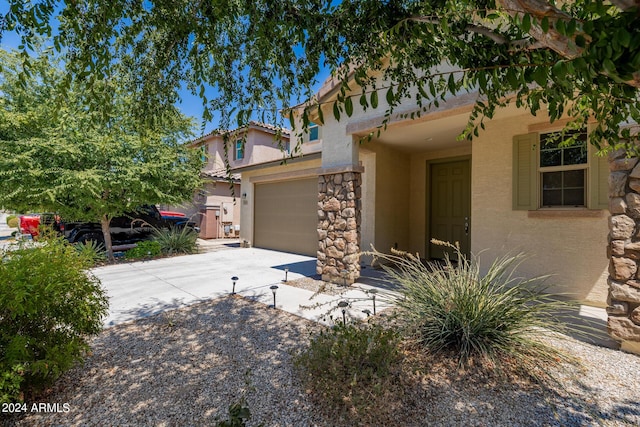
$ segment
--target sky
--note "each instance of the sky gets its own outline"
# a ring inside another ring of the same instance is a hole
[[[195,118],[196,124],[196,134],[201,134],[201,129],[203,108],[201,98],[190,93],[191,92],[184,87],[179,93],[181,101],[176,104],[185,115]],[[10,32],[8,33],[3,33],[0,43],[0,47],[6,50],[16,49],[20,43],[20,37],[14,33]],[[205,134],[210,132],[218,127],[219,116],[214,113],[214,120],[206,125],[203,130]],[[318,90],[322,83],[330,75],[330,70],[324,69],[319,76],[317,87],[313,89]],[[9,7],[6,0],[0,0],[0,14],[5,15]],[[212,95],[212,92],[207,94]]]

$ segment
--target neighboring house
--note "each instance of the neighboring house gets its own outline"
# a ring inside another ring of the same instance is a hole
[[[280,162],[288,155],[289,145],[289,130],[279,129],[274,126],[252,121],[245,127],[224,133],[215,131],[191,142],[191,146],[201,151],[205,165],[201,173],[205,179],[205,186],[197,192],[192,202],[177,208],[200,223],[200,237],[206,239],[226,237],[237,237],[240,232],[240,216],[242,195],[240,187],[240,176],[232,169],[272,161]],[[232,173],[227,172],[227,161]]]
[[[408,119],[417,108],[412,99],[398,107],[386,130],[369,142],[360,142],[361,138],[375,132],[385,117],[384,93],[377,109],[362,110],[354,101],[354,115],[335,121],[332,108],[339,85],[329,79],[316,97],[323,106],[325,123],[307,134],[302,142],[303,156],[282,165],[275,162],[237,169],[242,177],[241,239],[254,246],[300,253],[317,257],[317,271],[325,280],[354,282],[371,259],[358,255],[372,246],[387,253],[392,246],[432,259],[444,256],[443,248],[429,243],[434,238],[459,243],[464,253],[478,255],[485,270],[496,257],[523,252],[530,257],[518,269],[519,274],[528,277],[550,274],[550,289],[599,306],[605,306],[607,297],[608,169],[607,158],[596,157],[588,144],[573,148],[558,149],[552,141],[551,134],[561,130],[566,121],[552,123],[541,113],[535,116],[512,105],[497,112],[493,119],[485,122],[486,129],[471,142],[456,140],[466,124],[477,94],[465,94],[450,98],[415,119]],[[298,142],[292,135],[292,147]]]

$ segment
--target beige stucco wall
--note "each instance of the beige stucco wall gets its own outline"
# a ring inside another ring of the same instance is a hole
[[[408,154],[392,148],[392,147],[374,142],[369,142],[362,145],[366,150],[362,157],[368,158],[367,151],[375,154],[375,168],[365,166],[363,188],[365,196],[371,194],[371,183],[375,189],[375,207],[373,211],[365,205],[362,213],[363,221],[370,220],[374,221],[374,241],[368,242],[370,235],[369,227],[361,229],[361,235],[368,237],[361,240],[363,250],[370,250],[369,243],[373,243],[377,250],[387,253],[392,246],[405,251],[409,248],[409,194],[410,158]],[[375,182],[368,179],[371,175],[375,175]]]
[[[254,187],[256,182],[274,182],[284,180],[308,177],[317,176],[321,163],[321,159],[312,159],[295,162],[290,162],[285,165],[281,165],[253,170],[243,171],[240,191],[241,197],[240,208],[240,238],[243,243],[253,246],[254,202]]]
[[[472,143],[472,251],[477,254],[482,252],[481,258],[485,264],[505,253],[523,252],[530,256],[519,269],[520,274],[528,277],[550,274],[554,276],[549,280],[554,292],[568,292],[575,298],[601,305],[605,304],[607,292],[606,275],[607,265],[606,250],[608,230],[607,212],[602,212],[601,218],[583,218],[568,214],[561,218],[530,218],[528,211],[512,211],[512,135],[529,133],[529,125],[545,123],[543,118],[526,115],[515,118],[498,114],[495,120],[486,122],[486,129]]]

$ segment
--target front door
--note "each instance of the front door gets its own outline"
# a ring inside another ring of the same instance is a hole
[[[461,252],[468,257],[470,252],[470,160],[462,160],[442,163],[429,163],[429,194],[430,208],[427,241],[429,248],[429,256],[433,259],[443,259],[447,253],[455,259],[453,250],[443,246],[431,244],[431,240],[435,239],[460,245]]]

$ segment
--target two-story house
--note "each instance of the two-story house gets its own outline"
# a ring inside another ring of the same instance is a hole
[[[267,124],[252,121],[245,127],[225,132],[214,131],[189,143],[191,147],[200,151],[204,165],[202,172],[206,184],[196,193],[192,202],[176,208],[200,223],[200,237],[207,239],[226,237],[238,237],[240,230],[241,202],[243,197],[240,185],[240,175],[234,170],[271,161],[280,162],[288,155],[289,145],[289,131]]]

